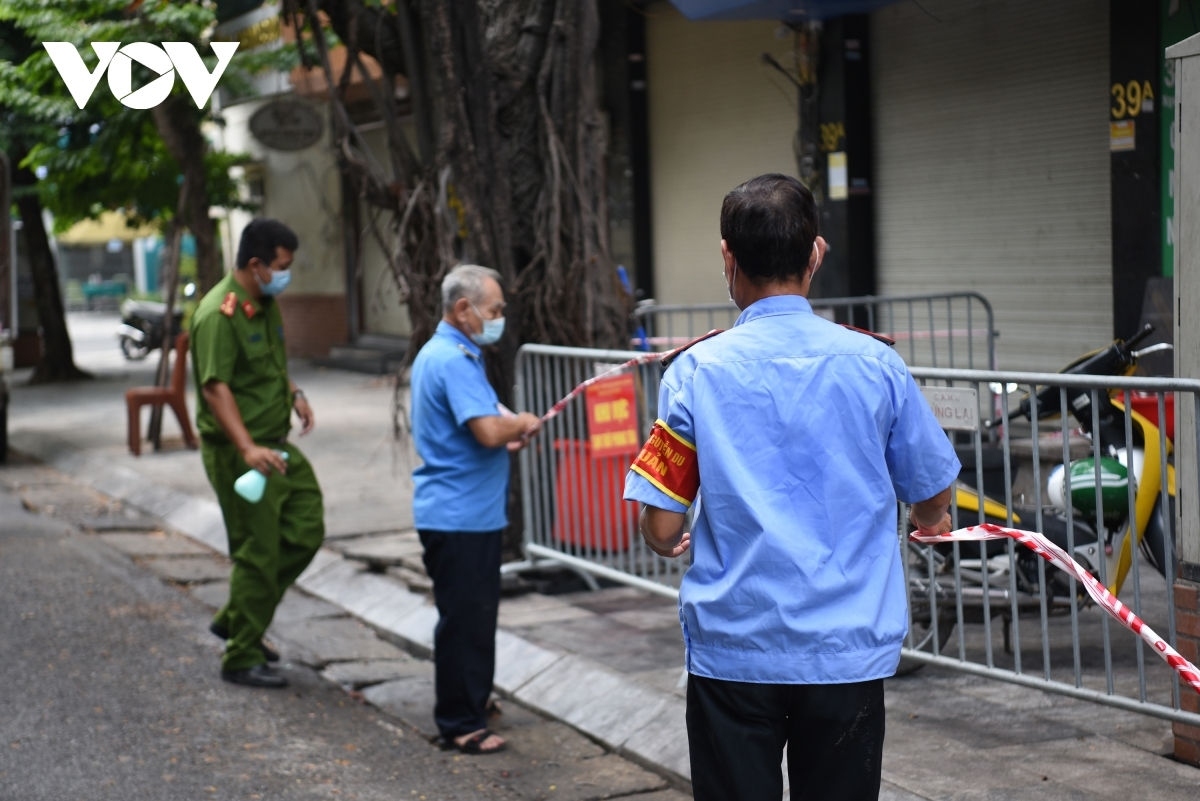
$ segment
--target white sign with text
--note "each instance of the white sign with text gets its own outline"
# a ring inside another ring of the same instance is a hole
[[[921,390],[943,430],[953,430],[974,431],[979,429],[979,415],[977,391],[972,388],[936,387],[922,386]]]

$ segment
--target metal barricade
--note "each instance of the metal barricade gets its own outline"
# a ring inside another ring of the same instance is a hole
[[[986,521],[1046,533],[1105,584],[1115,588],[1121,571],[1118,598],[1170,643],[1177,636],[1171,583],[1163,575],[1174,576],[1176,504],[1197,504],[1197,493],[1183,493],[1177,501],[1171,488],[1174,449],[1200,449],[1198,442],[1172,443],[1174,403],[1189,403],[1200,412],[1200,381],[913,367],[913,371],[965,463],[953,509],[955,528]],[[1090,602],[1077,581],[1012,541],[918,546],[907,541],[907,509],[898,508],[897,533],[901,540],[910,600],[911,629],[902,667],[929,663],[1199,726],[1200,716],[1181,709],[1181,686],[1172,670],[1138,638]],[[655,415],[660,367],[654,363],[624,371],[631,378],[633,405],[623,413],[634,418],[637,434],[613,437],[629,450],[614,456],[594,456],[588,422],[597,418],[580,397],[550,421],[520,457],[526,552],[529,562],[506,567],[519,570],[548,561],[597,577],[675,598],[688,561],[664,559],[650,552],[637,532],[637,506],[621,499],[624,475]],[[525,345],[518,354],[516,395],[519,408],[542,414],[582,382],[644,353]],[[1111,423],[1134,447],[1121,455],[1098,436],[1084,437],[1071,416],[1039,417],[1036,407],[1026,422],[1002,414],[996,426],[988,427],[995,385],[1032,394],[1051,386],[1059,396],[1058,408],[1079,408],[1067,392],[1080,390],[1095,413],[1120,392],[1127,401]],[[1167,569],[1156,570],[1141,549],[1130,547],[1124,567],[1119,561],[1131,519],[1136,533],[1161,525],[1157,558]],[[1063,490],[1058,512],[1047,488],[1052,474]],[[1107,468],[1123,459],[1127,467],[1123,482]],[[1091,489],[1093,502],[1065,501]]]
[[[633,405],[629,409],[628,394],[604,401],[603,417],[625,425],[622,430],[600,434],[588,430],[587,417],[590,398],[579,397],[560,414],[548,420],[530,446],[522,450],[519,459],[524,520],[524,547],[529,563],[505,566],[509,571],[535,566],[538,560],[549,560],[573,569],[586,578],[600,577],[674,597],[686,563],[657,556],[646,546],[637,531],[637,504],[621,500],[625,475],[654,419],[661,368],[656,363],[623,371],[632,384]],[[519,349],[516,364],[516,400],[518,408],[541,415],[582,382],[642,354],[633,352],[571,348],[528,344]]]
[[[995,342],[997,334],[991,305],[982,294],[972,292],[831,298],[810,298],[814,311],[825,318],[888,336],[896,341],[896,349],[910,366],[919,366],[970,369],[996,369]],[[659,305],[648,303],[639,307],[634,313],[646,335],[634,339],[634,346],[657,350],[665,350],[685,343],[711,330],[730,328],[740,312],[731,302],[687,305]]]
[[[1177,636],[1171,577],[1176,576],[1176,504],[1197,504],[1196,492],[1174,493],[1173,450],[1199,448],[1198,442],[1172,443],[1176,402],[1200,408],[1200,381],[1191,380],[914,368],[913,372],[931,403],[944,403],[939,416],[964,423],[949,427],[965,465],[953,508],[955,528],[986,522],[1042,533],[1062,547],[1169,643]],[[902,510],[899,533],[906,548],[905,570],[910,594],[910,633],[901,670],[928,663],[1194,725],[1200,724],[1200,715],[1181,709],[1180,692],[1192,692],[1146,643],[1093,603],[1079,582],[1012,540],[918,546],[907,541],[907,510]],[[1002,414],[997,427],[1003,433],[994,444],[987,441],[989,387],[1009,385],[1034,402],[1026,419]],[[1056,411],[1074,408],[1087,423]],[[1039,392],[1050,401],[1048,408],[1036,409]]]

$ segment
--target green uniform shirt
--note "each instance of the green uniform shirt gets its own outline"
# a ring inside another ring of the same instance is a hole
[[[197,389],[197,427],[202,438],[211,443],[226,443],[230,441],[203,397],[202,387],[210,380],[222,381],[230,387],[247,430],[256,443],[267,443],[281,441],[288,433],[293,405],[288,377],[282,318],[277,302],[269,297],[256,302],[230,273],[204,296],[192,317],[190,339],[194,382]]]

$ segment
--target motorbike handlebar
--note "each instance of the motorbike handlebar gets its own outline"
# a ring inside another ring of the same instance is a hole
[[[1146,323],[1143,328],[1128,339],[1124,344],[1126,349],[1131,352],[1135,346],[1147,338],[1155,330],[1153,324]]]
[[[1059,372],[1063,374],[1123,375],[1127,369],[1135,365],[1134,347],[1155,331],[1153,325],[1147,323],[1143,328],[1126,340],[1115,340],[1109,347],[1077,360]],[[1055,385],[1047,385],[1036,394],[1038,417],[1044,418],[1061,412],[1060,387]],[[1028,395],[1019,402],[1017,409],[1009,412],[1007,416],[1011,419],[1031,416],[1033,404]],[[1002,424],[1004,415],[985,422],[985,428],[990,429]]]

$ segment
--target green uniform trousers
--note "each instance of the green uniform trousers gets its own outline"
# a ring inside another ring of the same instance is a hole
[[[203,442],[201,450],[206,473],[217,495],[227,533],[229,553],[233,563],[228,601],[212,621],[229,633],[222,662],[223,670],[244,670],[266,661],[259,645],[285,592],[307,567],[322,544],[325,530],[322,493],[311,465],[299,449],[289,444],[272,445],[278,450],[287,450],[287,474],[272,473],[268,478],[264,495],[258,503],[250,503],[234,492],[234,481],[248,469],[235,446]]]

